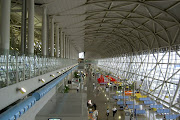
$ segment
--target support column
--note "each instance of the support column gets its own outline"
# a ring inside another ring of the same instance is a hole
[[[68,45],[69,43],[69,39],[67,37],[66,44],[66,58],[69,58],[68,53],[68,49],[69,49]]]
[[[65,58],[67,58],[67,35],[65,38]]]
[[[30,55],[34,55],[34,0],[28,0],[29,4],[28,2],[28,54]]]
[[[56,27],[56,56],[58,59],[59,55],[59,24],[57,24]]]
[[[1,0],[1,25],[0,30],[1,34],[0,38],[1,36],[0,43],[0,47],[3,52],[7,52],[9,51],[10,43],[10,16],[11,4],[11,0]]]
[[[46,48],[47,57],[51,56],[50,55],[50,16],[47,16],[47,41],[46,39],[47,43],[46,45],[47,49]]]
[[[21,54],[25,54],[26,44],[26,24],[27,12],[27,8],[26,3],[27,5],[26,0],[23,0],[22,3],[22,8],[21,23]]]
[[[52,17],[51,22],[51,51],[50,56],[53,57],[54,57],[54,17]]]
[[[66,37],[64,33],[63,45],[63,58],[65,58],[65,45]]]
[[[63,57],[63,33],[61,29],[60,34],[60,42],[61,48],[60,46],[60,51],[61,55],[60,53],[62,59]]]
[[[43,11],[42,24],[42,54],[45,58],[47,55],[47,7],[45,6],[43,6]]]
[[[71,51],[70,53],[71,49],[71,45],[69,40],[69,58],[71,58]]]
[[[69,57],[71,60],[71,42],[69,45]]]

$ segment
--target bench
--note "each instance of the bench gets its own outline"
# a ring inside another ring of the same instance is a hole
[[[150,101],[152,99],[148,98],[139,98],[140,101]]]
[[[157,109],[157,114],[170,113],[170,110],[168,109]]]
[[[146,105],[155,104],[155,101],[144,101],[145,106]]]
[[[145,114],[147,112],[144,110],[136,110],[135,113],[135,114],[139,115],[137,114]]]
[[[163,108],[163,105],[159,104],[160,105],[150,105],[150,108]]]
[[[126,101],[126,104],[129,104],[127,105],[131,104],[132,106],[133,102],[134,101]]]
[[[164,116],[166,117],[164,118],[169,119],[175,119],[180,116],[180,114],[169,114]]]
[[[139,109],[140,107],[140,105],[134,105],[134,109]],[[128,105],[129,110],[130,109],[133,109],[133,105]]]
[[[122,101],[117,101],[117,105],[124,105],[124,102]]]
[[[113,96],[114,99],[124,99],[124,96]],[[129,99],[129,96],[125,96],[125,99]]]

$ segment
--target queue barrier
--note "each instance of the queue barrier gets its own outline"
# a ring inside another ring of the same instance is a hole
[[[140,109],[140,105],[134,105],[134,109]],[[133,105],[128,105],[129,110],[130,109],[133,109]]]
[[[175,119],[180,116],[180,114],[169,114],[164,116],[166,117],[164,118],[169,119]]]
[[[144,101],[145,106],[146,105],[155,104],[155,101]]]
[[[17,120],[19,118],[28,110],[34,105],[36,101],[35,97],[31,96],[29,97],[17,104],[6,111],[4,113],[0,114],[0,120]]]
[[[135,114],[145,114],[147,112],[144,110],[137,110],[136,109]]]
[[[160,105],[150,105],[150,108],[163,108],[163,105],[159,104]]]
[[[157,114],[170,113],[170,110],[168,109],[157,109]]]
[[[148,98],[139,98],[140,101],[150,101],[152,99]]]

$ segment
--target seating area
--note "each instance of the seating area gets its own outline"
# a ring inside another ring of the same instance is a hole
[[[140,101],[150,101],[151,99],[147,97],[148,98],[139,98]]]
[[[146,105],[155,104],[155,101],[144,101],[145,106]]]
[[[133,102],[134,101],[126,101],[126,104],[130,105],[131,104],[132,106]]]
[[[141,94],[136,95],[138,96],[136,100],[138,100],[134,103],[132,102],[134,101],[127,101],[127,99],[131,100],[128,98],[130,98],[129,96],[125,96],[126,102],[125,100],[125,104],[124,105],[124,101],[117,101],[117,105],[120,105],[120,110],[123,110],[125,105],[128,105],[127,107],[129,108],[127,109],[133,109],[133,108],[135,109],[134,113],[137,115],[142,115],[146,114],[146,107],[150,106],[149,107],[148,109],[150,108],[154,111],[153,113],[157,112],[156,113],[156,115],[160,114],[159,115],[165,114],[165,118],[168,120],[171,119],[175,119],[179,117],[180,115],[180,114],[170,114],[169,116],[170,110],[171,109],[167,109],[163,108],[163,105],[161,104],[156,104],[156,102],[152,100],[150,100],[152,99],[146,96],[142,96]],[[114,99],[123,99],[123,96],[113,96]],[[140,104],[136,103],[137,102],[138,102],[139,100]],[[134,104],[134,108],[133,105],[133,103]],[[144,106],[144,107],[142,106],[143,104]],[[141,104],[141,108],[140,106]],[[145,106],[145,110],[144,108]]]
[[[124,96],[113,96],[114,99],[124,99]],[[129,96],[125,96],[125,99],[129,99]]]
[[[166,117],[164,118],[169,119],[175,119],[180,116],[180,114],[169,114],[164,116]]]
[[[141,114],[145,114],[147,112],[144,110],[136,110],[135,113],[136,115]]]
[[[168,109],[157,109],[157,114],[159,114],[170,113],[170,110]]]
[[[134,105],[134,109],[140,109],[140,105]],[[133,105],[128,105],[129,110],[130,109],[133,109]]]
[[[150,108],[163,108],[163,105],[159,104],[157,105],[150,105]]]
[[[122,101],[117,101],[117,105],[124,105],[124,102]]]

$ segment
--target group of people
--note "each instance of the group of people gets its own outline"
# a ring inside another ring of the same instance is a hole
[[[116,107],[115,106],[112,108],[113,116],[114,117],[117,111]],[[108,108],[106,112],[107,117],[108,117],[110,112]]]

